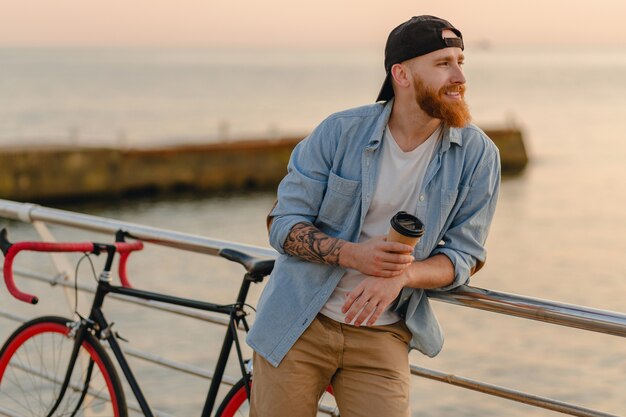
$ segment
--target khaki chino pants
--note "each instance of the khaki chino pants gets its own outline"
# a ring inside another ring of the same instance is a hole
[[[319,314],[313,322],[288,353],[278,367],[274,367],[258,354],[254,354],[251,402],[251,417],[315,417],[317,412],[317,402],[330,383],[342,417],[409,417],[409,398],[410,376],[408,358],[408,346],[411,336],[403,321],[390,325],[366,327],[357,327],[340,323]]]

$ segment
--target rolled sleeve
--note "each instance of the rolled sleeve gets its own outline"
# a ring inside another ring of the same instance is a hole
[[[455,275],[452,284],[434,290],[437,291],[448,291],[467,283],[471,275],[478,271],[486,261],[485,243],[495,210],[500,184],[500,161],[497,149],[493,150],[476,170],[469,185],[469,189],[456,214],[450,226],[443,235],[442,243],[433,250],[431,256],[442,254],[448,257],[454,266]]]
[[[332,163],[333,149],[336,137],[330,122],[327,120],[321,124],[306,138],[294,148],[288,166],[288,172],[278,187],[278,202],[270,214],[272,221],[269,233],[271,246],[280,253],[284,255],[283,245],[290,231],[295,224],[303,222],[314,223],[317,217],[327,187],[329,171]]]

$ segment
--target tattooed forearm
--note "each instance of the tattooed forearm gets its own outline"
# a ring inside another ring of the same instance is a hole
[[[310,223],[299,223],[293,226],[284,244],[283,248],[285,252],[293,256],[296,256],[311,262],[321,263],[331,265],[339,265],[339,253],[341,248],[346,242],[342,240],[331,237],[323,233]]]

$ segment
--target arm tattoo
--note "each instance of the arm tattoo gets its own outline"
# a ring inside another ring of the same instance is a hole
[[[339,265],[339,253],[341,248],[345,243],[345,241],[331,237],[323,233],[310,223],[297,223],[290,231],[284,244],[283,249],[290,255],[298,257],[311,262],[333,265]]]

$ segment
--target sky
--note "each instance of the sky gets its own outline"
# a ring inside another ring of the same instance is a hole
[[[626,12],[626,0],[525,0],[521,1],[491,0],[443,0],[431,1],[409,0],[256,0],[0,0],[0,46],[184,46],[239,47],[382,47],[390,29],[414,15],[431,14],[448,19],[463,32],[466,43],[487,42],[496,45],[581,45],[626,46],[626,26],[623,22]]]

